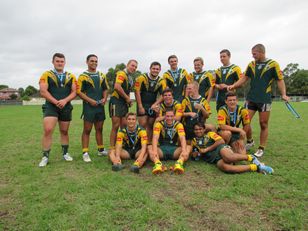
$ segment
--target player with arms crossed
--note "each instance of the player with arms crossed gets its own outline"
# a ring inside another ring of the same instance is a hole
[[[76,97],[76,77],[71,73],[64,71],[65,63],[65,56],[60,53],[55,53],[52,58],[52,62],[54,69],[43,73],[39,80],[40,92],[41,96],[47,100],[42,107],[43,111],[43,127],[44,131],[42,141],[42,152],[43,156],[41,162],[39,163],[39,167],[44,167],[48,164],[50,151],[52,142],[52,135],[57,123],[59,124],[60,136],[63,158],[66,161],[71,161],[74,159],[68,154],[69,142],[69,137],[68,132],[72,115],[73,107],[70,102]]]

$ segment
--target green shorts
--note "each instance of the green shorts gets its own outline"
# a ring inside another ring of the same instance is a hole
[[[109,113],[110,117],[116,116],[117,117],[125,117],[128,112],[128,107],[127,103],[122,100],[118,99],[114,97],[111,97],[109,103]]]
[[[202,156],[202,159],[206,162],[211,164],[215,164],[221,159],[222,159],[221,155],[220,154],[221,149],[225,148],[230,147],[230,146],[223,144],[220,145],[213,150],[208,152]]]
[[[137,148],[135,149],[129,148],[123,148],[123,150],[127,151],[129,154],[131,159],[136,159],[136,153],[141,149]]]
[[[232,132],[232,133],[229,144],[231,144],[236,141],[240,139],[240,133],[238,132]]]
[[[144,109],[145,109],[145,113],[144,114],[140,114],[138,111],[138,105],[137,108],[137,116],[147,116],[153,118],[157,117],[156,116],[156,115],[155,111],[151,109],[151,105],[143,105]]]
[[[163,160],[173,160],[175,150],[179,147],[171,145],[170,145],[163,145],[159,147],[162,151],[163,155]]]
[[[104,121],[105,119],[105,111],[103,106],[99,108],[94,108],[84,107],[82,117],[84,121],[87,121],[92,123],[97,122]]]
[[[44,117],[57,117],[59,121],[71,121],[72,119],[72,114],[73,106],[69,103],[62,109],[59,108],[53,104],[49,103],[46,103],[42,105],[43,118]]]

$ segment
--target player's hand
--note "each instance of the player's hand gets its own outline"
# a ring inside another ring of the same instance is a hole
[[[240,132],[239,132],[241,137],[244,138],[246,137],[246,132],[242,129],[241,128]]]
[[[145,113],[145,109],[142,107],[138,107],[138,112],[140,115],[144,115]]]
[[[126,103],[127,103],[129,107],[131,107],[133,103],[131,99],[129,98],[126,99]]]
[[[64,99],[62,99],[58,101],[56,105],[57,107],[61,109],[64,108],[64,107],[67,103],[68,102]]]
[[[229,86],[223,83],[221,84],[220,85],[222,90],[229,88],[227,87]]]
[[[107,98],[102,98],[101,101],[101,105],[105,105],[106,101],[107,103]]]
[[[96,101],[92,99],[91,100],[89,103],[91,106],[96,107],[97,105],[97,101]]]
[[[194,108],[198,110],[201,110],[202,109],[202,105],[197,103],[195,105],[194,103]]]
[[[234,84],[232,85],[227,86],[227,91],[232,91],[236,88],[234,88]]]
[[[286,102],[289,102],[290,98],[286,95],[282,95],[282,99]]]
[[[189,112],[189,116],[192,118],[195,118],[197,115],[197,113],[193,112]]]
[[[159,113],[159,108],[160,110],[159,105],[154,105],[154,104],[151,106],[152,110],[153,110],[157,113]]]

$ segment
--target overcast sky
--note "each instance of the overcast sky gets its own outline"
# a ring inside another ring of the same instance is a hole
[[[119,0],[106,1],[100,0],[75,1],[71,0],[25,0],[21,1],[13,0],[0,0],[0,84],[6,84],[16,88],[31,85],[38,87],[38,80],[42,72],[52,69],[51,58],[54,52],[61,52],[65,54],[67,61],[66,70],[71,71],[78,76],[82,71],[86,69],[85,58],[90,52],[99,55],[99,69],[105,73],[109,68],[133,58],[138,60],[139,64],[138,69],[143,72],[148,71],[149,64],[153,61],[159,61],[162,65],[162,72],[168,70],[167,57],[172,54],[176,54],[179,59],[179,66],[184,68],[191,72],[193,68],[192,62],[195,57],[200,56],[205,59],[205,69],[214,69],[220,66],[219,51],[226,48],[232,52],[232,62],[244,69],[251,59],[251,47],[258,43],[262,43],[266,46],[268,58],[274,59],[280,63],[282,69],[289,63],[299,63],[301,68],[308,69],[306,54],[308,54],[308,0],[282,0],[278,1],[270,0],[249,1],[229,0]]]

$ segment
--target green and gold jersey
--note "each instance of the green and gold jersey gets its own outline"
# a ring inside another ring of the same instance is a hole
[[[151,106],[157,100],[157,96],[158,94],[162,94],[163,90],[166,89],[166,81],[162,77],[158,76],[154,79],[150,78],[149,74],[145,73],[137,77],[135,83],[135,91],[139,91],[141,97],[142,105],[146,105]]]
[[[201,152],[200,151],[200,150],[208,147],[212,145],[217,141],[222,139],[223,138],[214,132],[208,132],[208,133],[201,137],[194,137],[191,143],[194,152],[195,151]]]
[[[264,62],[257,63],[253,61],[249,64],[244,74],[251,80],[250,85],[250,89],[247,96],[247,100],[256,103],[262,103],[264,104],[271,103],[272,89],[272,84],[274,80],[283,80],[283,75],[279,65],[276,61],[269,59]]]
[[[185,93],[184,91],[187,84],[191,81],[191,77],[187,72],[185,69],[180,68],[175,71],[169,70],[163,74],[163,77],[166,81],[167,87],[173,90],[173,93],[174,99],[181,101],[182,101],[183,97],[184,97]]]
[[[191,75],[191,79],[199,83],[199,94],[203,97],[207,98],[209,93],[210,88],[214,86],[215,84],[215,79],[211,72],[207,71],[202,71],[204,72],[198,73],[194,72],[189,75]]]
[[[211,113],[211,111],[210,106],[205,98],[200,96],[199,98],[195,99],[194,99],[189,96],[187,97],[185,97],[182,102],[182,109],[184,113],[187,112],[193,112],[197,113],[197,116],[195,118],[189,117],[183,117],[182,121],[185,127],[188,126],[186,127],[192,128],[195,123],[200,122],[204,123],[206,119],[204,118],[203,117],[201,110],[195,108],[194,105],[197,104],[201,104],[205,110],[209,113]]]
[[[178,101],[174,100],[173,101],[171,105],[166,105],[165,102],[162,102],[160,105],[159,117],[160,116],[164,116],[166,112],[166,110],[170,108],[173,109],[174,115],[177,116],[181,116],[183,115],[183,111],[182,106]]]
[[[76,76],[68,72],[65,72],[60,74],[55,71],[51,70],[49,71],[44,72],[40,78],[39,83],[46,83],[48,86],[48,91],[55,99],[60,100],[65,98],[70,95],[72,87],[72,85],[76,85]],[[46,103],[51,103],[48,101],[46,101]]]
[[[237,106],[234,112],[231,112],[226,105],[225,105],[221,107],[218,112],[218,125],[228,125],[234,127],[239,127],[241,123],[244,127],[244,125],[250,124],[250,119],[249,114],[247,109],[242,107],[242,106],[237,105]]]
[[[153,135],[159,135],[159,144],[162,145],[173,145],[175,146],[179,144],[178,139],[179,141],[179,137],[184,136],[185,138],[185,133],[184,129],[183,124],[177,121],[174,121],[172,125],[170,126],[167,125],[165,121],[155,122],[153,129]]]
[[[140,150],[142,145],[143,144],[147,144],[148,140],[147,134],[145,129],[137,125],[135,130],[133,132],[129,132],[127,128],[120,129],[117,134],[116,144],[121,144],[124,149],[129,150]]]
[[[233,64],[225,67],[223,66],[219,68],[215,71],[216,78],[215,83],[218,84],[222,84],[231,85],[241,78],[241,70],[239,66]],[[219,105],[224,105],[225,103],[225,95],[227,91],[226,89],[222,90],[219,90],[217,95],[217,99],[216,100]]]
[[[130,75],[124,70],[125,71],[118,71],[116,75],[116,78],[115,83],[116,83],[120,84],[123,89],[125,93],[125,94],[129,95],[132,90],[133,92],[134,82],[132,76]],[[123,100],[125,103],[125,99],[124,99],[120,96],[116,90],[114,90],[112,94],[112,97]]]

